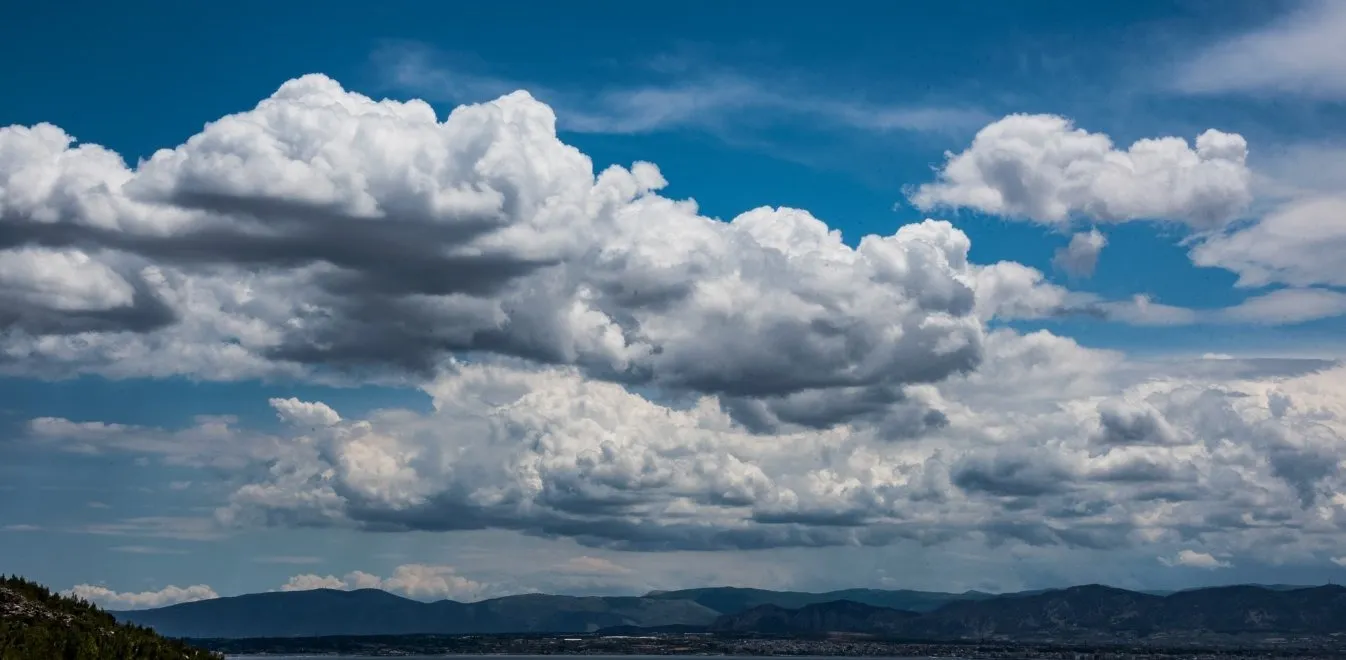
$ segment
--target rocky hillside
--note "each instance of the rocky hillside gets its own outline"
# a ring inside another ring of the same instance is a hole
[[[179,641],[167,639],[146,628],[118,623],[111,615],[84,601],[55,594],[38,584],[16,577],[0,577],[0,660],[49,660],[60,658],[75,660],[220,660],[223,656],[189,646]]]

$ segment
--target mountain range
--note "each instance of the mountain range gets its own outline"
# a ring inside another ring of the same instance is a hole
[[[447,600],[425,603],[377,590],[269,592],[186,603],[156,609],[116,612],[117,619],[150,627],[167,636],[197,638],[301,637],[360,635],[631,632],[647,631],[785,635],[855,633],[917,639],[1139,638],[1154,635],[1276,633],[1314,635],[1346,633],[1346,587],[1232,586],[1169,592],[1136,592],[1094,584],[1063,589],[1001,594],[859,589],[821,593],[783,592],[725,587],[656,592],[637,597],[569,596],[537,594],[517,595],[470,603]]]

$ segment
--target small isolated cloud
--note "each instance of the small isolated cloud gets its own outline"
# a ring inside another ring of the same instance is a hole
[[[1336,0],[1310,0],[1299,5],[1296,10],[1267,25],[1217,42],[1203,49],[1179,66],[1173,77],[1173,86],[1179,91],[1192,94],[1250,93],[1270,95],[1290,93],[1321,99],[1346,99],[1346,13],[1346,4]]]
[[[1160,563],[1172,567],[1187,567],[1211,570],[1232,567],[1231,563],[1220,560],[1208,553],[1186,549],[1180,551],[1173,557],[1159,557]]]
[[[1335,564],[1344,568],[1346,568],[1346,556],[1332,557],[1331,561]]]
[[[324,427],[336,424],[341,421],[340,415],[330,407],[320,402],[308,402],[293,398],[272,398],[269,402],[281,421],[298,426]]]
[[[291,577],[288,582],[280,587],[280,591],[294,591],[318,589],[378,589],[419,599],[478,600],[490,591],[488,585],[458,575],[453,566],[416,564],[407,564],[396,567],[391,577],[382,577],[361,571],[354,571],[341,578],[331,575],[302,574]]]
[[[305,591],[319,589],[347,589],[351,588],[347,582],[334,576],[322,576],[314,574],[301,574],[293,576],[278,589],[282,591]]]
[[[107,504],[102,502],[96,501],[91,501],[87,503],[88,508],[99,509],[107,509],[111,507]]]
[[[67,591],[66,595],[77,597],[96,604],[107,609],[118,610],[156,608],[181,603],[219,598],[219,595],[208,585],[194,585],[186,587],[169,586],[157,591],[133,592],[117,592],[101,585],[80,584]]]
[[[43,530],[40,526],[29,524],[10,524],[8,525],[0,526],[0,531],[7,532],[34,532]]]
[[[1107,244],[1107,238],[1096,229],[1085,232],[1075,233],[1066,247],[1058,249],[1054,254],[1053,263],[1059,269],[1073,276],[1080,277],[1087,277],[1092,275],[1096,268],[1100,253]]]
[[[1219,226],[1238,215],[1251,201],[1251,175],[1246,165],[1248,146],[1243,136],[1210,129],[1196,138],[1195,147],[1179,136],[1139,140],[1123,151],[1115,148],[1109,136],[1076,128],[1071,121],[1061,116],[1017,114],[1005,117],[981,129],[964,152],[950,153],[935,182],[920,185],[909,194],[912,202],[922,210],[966,208],[990,214],[1054,225],[1065,225],[1078,218],[1107,223],[1141,220],[1179,221],[1200,230]]]
[[[554,567],[557,572],[573,575],[603,576],[618,575],[627,575],[633,573],[632,569],[605,558],[586,556],[577,556],[559,564]]]

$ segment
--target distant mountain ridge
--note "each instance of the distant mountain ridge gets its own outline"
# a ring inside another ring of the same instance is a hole
[[[760,605],[772,605],[789,609],[799,608],[814,604],[838,601],[848,601],[881,607],[925,612],[955,600],[978,600],[997,596],[993,594],[971,591],[962,593],[932,592],[909,590],[849,589],[818,593],[783,591],[730,587],[712,587],[707,588],[652,592],[644,597],[669,600],[691,600],[722,614],[733,614]]]
[[[664,600],[639,597],[579,597],[538,594],[517,595],[471,603],[447,600],[425,603],[370,588],[353,591],[318,589],[303,591],[259,593],[184,603],[155,609],[114,612],[119,619],[148,626],[168,636],[195,638],[293,637],[340,635],[376,635],[546,632],[590,632],[604,627],[676,624],[707,625],[721,614],[689,600]]]
[[[1291,634],[1323,636],[1346,633],[1346,587],[1334,586],[1281,589],[1253,586],[1236,586],[1186,590],[1163,596],[1096,585],[1087,585],[1029,594],[1012,594],[985,599],[953,601],[926,613],[890,609],[844,601],[811,605],[793,611],[766,605],[718,618],[709,629],[717,632],[800,635],[845,632],[934,640],[1001,639],[1018,641],[1084,639],[1138,639],[1164,635],[1202,635]]]
[[[1115,636],[1132,637],[1172,633],[1208,632],[1225,634],[1283,632],[1326,634],[1346,632],[1346,588],[1334,586],[1294,588],[1281,585],[1203,588],[1166,593],[1137,592],[1098,585],[997,595],[978,592],[952,593],[899,590],[854,589],[822,593],[788,592],[723,587],[655,592],[635,597],[568,596],[528,594],[468,603],[447,600],[425,603],[376,590],[273,592],[207,600],[155,609],[113,613],[121,620],[148,626],[167,636],[197,638],[292,637],[355,635],[632,632],[641,631],[800,635],[840,632],[926,639],[1004,638],[1013,639]]]

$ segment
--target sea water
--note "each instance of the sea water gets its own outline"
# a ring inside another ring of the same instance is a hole
[[[402,660],[442,660],[446,658],[456,658],[503,660],[561,660],[569,656],[578,656],[583,654],[524,655],[494,654],[487,655],[469,654],[393,656]],[[347,660],[386,660],[391,656],[334,655],[231,655],[226,657],[232,660],[317,660],[325,658],[341,658]],[[762,660],[761,656],[655,655],[634,655],[594,654],[614,660],[699,660],[709,657],[749,660]],[[866,660],[924,660],[921,658],[906,656],[890,656],[886,657],[870,656]],[[792,660],[836,660],[836,656],[787,656]]]

